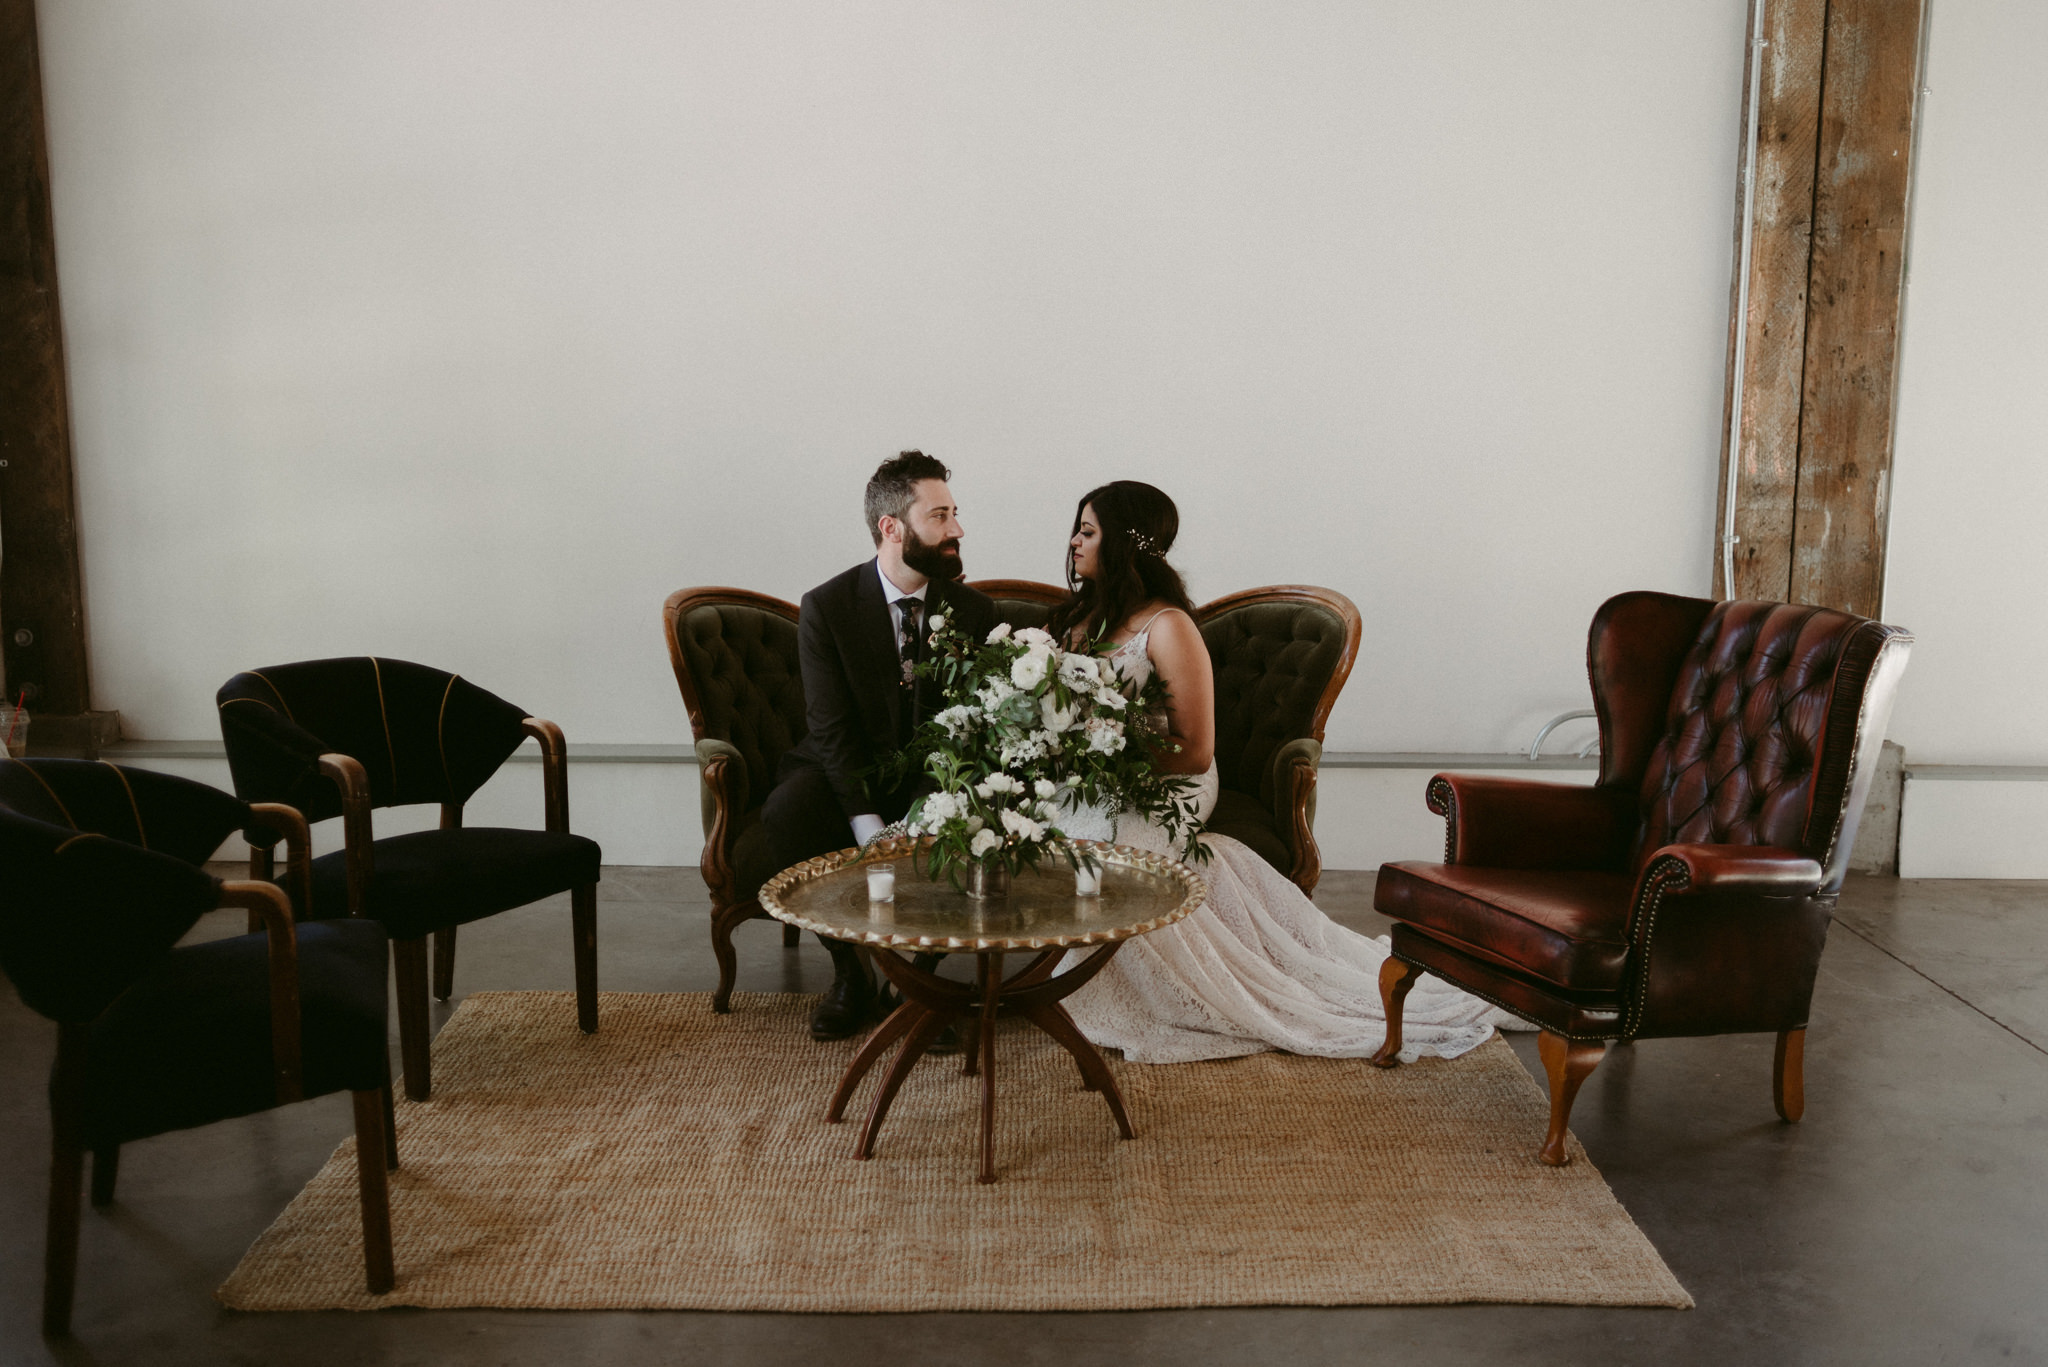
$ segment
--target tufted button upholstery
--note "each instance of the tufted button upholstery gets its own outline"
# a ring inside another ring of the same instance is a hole
[[[1203,610],[1200,627],[1211,657],[1216,689],[1216,750],[1221,784],[1270,805],[1275,799],[1267,780],[1269,759],[1279,746],[1300,736],[1321,736],[1315,713],[1346,649],[1346,625],[1339,615],[1316,603],[1296,602],[1247,603],[1212,613],[1215,604]]]
[[[1836,688],[1845,677],[1860,685],[1880,639],[1855,630],[1863,620],[1830,609],[1774,603],[1718,603],[1701,623],[1681,660],[1667,701],[1665,725],[1639,780],[1643,825],[1635,859],[1639,867],[1665,845],[1685,843],[1772,846],[1824,857],[1833,822],[1817,831],[1812,820],[1817,806],[1829,814],[1840,810],[1841,794],[1819,784],[1824,766],[1836,788],[1847,775],[1849,734],[1833,737],[1833,763],[1823,766]]]
[[[772,789],[780,757],[806,735],[806,723],[795,618],[747,604],[712,603],[695,606],[678,617],[674,639],[694,685],[698,736],[725,740],[739,750],[746,764],[748,792],[759,802]]]

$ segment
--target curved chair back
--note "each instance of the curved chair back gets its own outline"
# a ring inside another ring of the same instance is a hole
[[[1601,786],[1631,789],[1640,795],[1641,826],[1636,845],[1636,868],[1664,845],[1685,843],[1770,846],[1805,853],[1826,870],[1823,893],[1838,892],[1912,638],[1905,630],[1831,609],[1769,602],[1722,602],[1641,591],[1617,596],[1601,606],[1589,634],[1588,661],[1602,741]]]
[[[970,580],[967,586],[984,594],[995,602],[998,618],[1016,628],[1045,627],[1055,609],[1068,598],[1068,590],[1064,587],[1036,581],[1012,579]]]
[[[99,834],[196,865],[209,859],[231,835],[252,825],[248,803],[204,784],[166,774],[117,766],[107,761],[37,758],[0,760],[0,805],[33,819],[81,833]]]
[[[317,767],[322,753],[340,753],[356,759],[367,773],[372,807],[432,803],[461,806],[524,741],[525,711],[453,674],[410,662],[374,657],[345,657],[272,666],[236,674],[217,693],[217,706],[236,791],[245,801],[285,803],[299,809],[310,823],[342,814],[340,790]]]
[[[0,807],[0,864],[7,872],[0,884],[0,965],[30,1009],[61,1022],[90,1021],[172,949],[201,915],[218,904],[220,883],[190,862]]]
[[[678,590],[666,599],[663,610],[664,633],[671,661],[696,740],[722,740],[738,749],[745,764],[750,807],[758,806],[772,788],[781,757],[808,733],[798,648],[798,606],[767,595],[737,588],[703,587]]]
[[[1289,741],[1305,738],[1321,742],[1327,718],[1354,665],[1362,634],[1361,617],[1351,600],[1333,590],[1300,584],[1244,590],[1201,606],[1195,615],[1212,660],[1216,697],[1216,753],[1222,786],[1270,801],[1273,795],[1267,789],[1274,752]]]

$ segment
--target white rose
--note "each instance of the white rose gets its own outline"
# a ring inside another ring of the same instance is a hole
[[[976,795],[986,800],[992,797],[994,790],[991,780],[974,785],[973,791]]]
[[[1035,652],[1029,652],[1014,661],[1010,671],[1010,680],[1019,689],[1032,689],[1045,680],[1047,673],[1046,657]]]
[[[1041,715],[1046,731],[1055,735],[1071,730],[1075,723],[1075,709],[1071,707],[1065,708],[1058,707],[1053,696],[1049,693],[1040,699]]]
[[[1042,628],[1031,627],[1020,630],[1016,633],[1016,640],[1031,647],[1047,650],[1054,649],[1054,638]]]
[[[947,620],[944,614],[932,616],[929,620],[929,629],[934,633],[944,630]]]
[[[1048,779],[1040,778],[1034,783],[1034,794],[1040,799],[1052,799],[1058,791],[1057,785]]]
[[[978,815],[970,813],[967,816],[967,833],[972,836],[982,831],[985,825],[984,819]]]
[[[1012,629],[1010,624],[1006,622],[999,624],[989,632],[985,640],[985,644],[994,644],[1009,637]]]
[[[970,854],[978,858],[1003,845],[1003,838],[991,829],[983,829],[974,835],[969,846]]]

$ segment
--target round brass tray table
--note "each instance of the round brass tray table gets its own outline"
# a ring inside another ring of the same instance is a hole
[[[827,1121],[839,1123],[858,1083],[892,1045],[902,1042],[873,1099],[853,1156],[868,1159],[891,1102],[911,1069],[949,1023],[962,1022],[968,1035],[964,1073],[981,1077],[981,1182],[994,1182],[995,1021],[1002,1016],[1022,1016],[1061,1044],[1077,1062],[1085,1088],[1102,1093],[1124,1138],[1134,1136],[1123,1099],[1106,1062],[1059,1003],[1099,973],[1124,941],[1180,920],[1204,904],[1207,884],[1184,864],[1167,856],[1099,842],[1074,841],[1103,865],[1101,895],[1079,897],[1071,868],[1055,855],[1016,876],[1007,897],[981,901],[927,876],[921,853],[928,843],[897,838],[807,861],[776,874],[758,894],[762,909],[786,923],[869,948],[876,963],[904,1001],[868,1038],[842,1077],[828,1108]],[[973,984],[952,982],[916,966],[904,953],[973,953],[979,962]],[[865,866],[877,862],[897,863],[894,902],[869,901]],[[1037,951],[1030,963],[1007,978],[1002,974],[1005,954]],[[1053,976],[1067,950],[1094,946],[1094,951],[1067,972]]]

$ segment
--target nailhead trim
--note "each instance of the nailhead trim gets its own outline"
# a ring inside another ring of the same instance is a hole
[[[1665,896],[1672,891],[1683,891],[1691,887],[1689,874],[1683,860],[1666,855],[1652,864],[1645,877],[1646,900],[1640,904],[1636,914],[1634,943],[1635,959],[1632,988],[1621,1040],[1632,1040],[1640,1028],[1645,1010],[1651,959],[1651,945],[1657,915]]]

